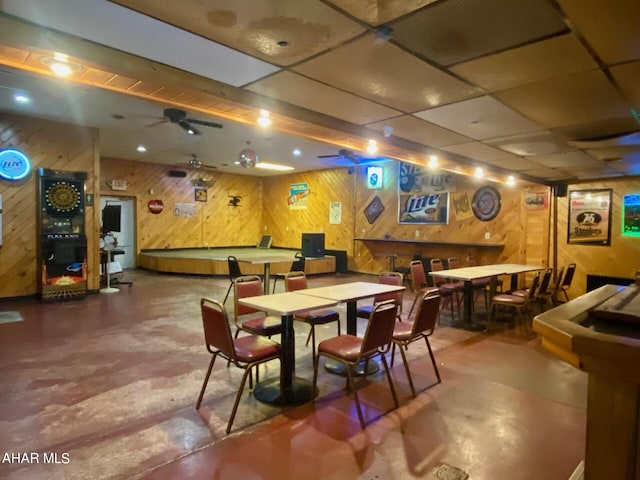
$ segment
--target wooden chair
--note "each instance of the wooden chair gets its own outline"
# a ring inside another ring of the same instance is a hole
[[[410,263],[411,276],[410,280],[411,280],[410,284],[412,292],[416,295],[413,302],[408,315],[410,317],[419,299],[427,292],[434,292],[439,293],[438,287],[429,286],[427,282],[426,274],[424,270],[424,265],[422,260],[415,260]]]
[[[236,278],[234,282],[235,289],[234,304],[234,322],[237,328],[234,338],[237,338],[241,330],[251,334],[270,337],[281,333],[282,329],[281,318],[277,316],[270,316],[263,312],[254,308],[242,305],[237,300],[248,297],[263,295],[262,281],[258,275],[248,275]],[[251,318],[243,320],[246,316]]]
[[[489,325],[492,318],[492,314],[495,314],[497,320],[497,312],[498,306],[501,306],[514,309],[518,314],[521,319],[524,326],[528,330],[528,321],[525,316],[530,303],[536,294],[540,280],[540,272],[537,272],[530,288],[527,296],[523,296],[511,294],[498,294],[492,298],[491,305],[487,321],[487,330],[489,330]]]
[[[399,348],[413,397],[416,397],[416,393],[406,356],[405,351],[410,344],[421,339],[425,340],[437,380],[436,384],[441,382],[441,378],[428,337],[432,335],[434,331],[439,312],[440,304],[440,296],[434,292],[423,294],[417,310],[415,317],[412,322],[398,322],[394,328],[392,340],[393,343],[391,361],[391,365],[393,368],[395,350],[396,344]]]
[[[195,408],[199,409],[216,359],[219,355],[230,363],[244,370],[241,382],[237,392],[231,414],[227,424],[226,433],[230,432],[244,387],[248,375],[250,379],[250,388],[253,388],[252,375],[252,369],[264,363],[277,359],[281,361],[281,345],[264,337],[252,335],[234,339],[232,337],[228,317],[223,305],[216,301],[204,298],[200,301],[206,348],[211,355],[209,366]],[[280,369],[282,375],[282,363]]]
[[[389,351],[395,325],[398,306],[392,299],[375,305],[370,317],[364,337],[358,337],[350,334],[342,335],[319,342],[317,356],[314,366],[314,374],[312,391],[316,391],[319,360],[321,355],[341,363],[345,366],[348,387],[353,393],[361,428],[365,428],[365,423],[363,417],[355,383],[353,379],[353,369],[362,361],[369,362],[374,356],[380,356],[389,384],[396,409],[399,404],[385,355]]]
[[[312,340],[312,351],[313,359],[315,359],[316,353],[315,326],[335,322],[337,323],[338,335],[341,335],[341,328],[340,319],[338,311],[331,309],[319,309],[299,313],[294,316],[294,319],[307,323],[310,327],[310,331],[306,343]],[[284,279],[286,292],[290,292],[307,288],[307,279],[305,273],[301,271],[294,271],[286,274]]]
[[[398,320],[401,320],[402,307],[404,290],[401,291],[381,294],[375,296],[373,300],[373,304],[358,306],[356,312],[357,318],[369,318],[375,304],[381,302],[389,300],[394,300],[398,306]],[[378,277],[378,283],[382,284],[398,286],[402,286],[404,282],[403,275],[398,272],[385,271],[380,273]]]
[[[272,276],[274,278],[273,285],[272,293],[275,293],[276,286],[278,279],[284,279],[287,273],[296,271],[297,272],[305,272],[305,258],[302,254],[302,252],[295,252],[295,259],[292,263],[289,272],[281,273],[273,273]]]
[[[224,299],[222,304],[226,304],[226,302],[230,292],[234,285],[235,279],[242,276],[241,270],[237,258],[234,256],[228,256],[227,261],[228,261],[229,279],[230,283]]]

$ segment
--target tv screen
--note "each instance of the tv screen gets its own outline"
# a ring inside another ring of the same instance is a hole
[[[102,229],[103,233],[112,232],[121,232],[121,205],[106,205],[102,211]]]
[[[324,257],[325,243],[325,237],[324,233],[302,233],[302,255],[305,257]]]

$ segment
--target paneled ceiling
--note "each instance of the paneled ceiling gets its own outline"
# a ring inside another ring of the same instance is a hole
[[[269,162],[294,166],[298,171],[347,165],[339,159],[317,159],[345,147],[362,155],[369,138],[378,141],[380,156],[421,163],[436,154],[444,168],[469,172],[481,165],[497,179],[512,174],[527,181],[550,183],[640,174],[640,35],[640,1],[634,0],[265,0],[0,0],[0,109],[100,127],[102,156],[185,165],[193,152],[206,164],[224,171],[260,175],[270,173],[233,166],[234,157],[247,143]],[[178,126],[161,120],[166,107],[182,108],[193,118],[223,123],[223,130],[200,126],[201,136],[189,136]],[[67,80],[54,79],[48,68],[55,52],[67,54],[69,63],[78,66]],[[31,89],[39,100],[23,106],[12,104],[12,92]],[[260,108],[271,111],[272,125],[266,130],[255,125]],[[148,146],[145,154],[133,151],[140,142]],[[290,154],[294,147],[304,152],[298,158]]]

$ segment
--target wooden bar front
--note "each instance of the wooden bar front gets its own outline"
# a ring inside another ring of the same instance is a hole
[[[600,305],[616,296],[628,296],[629,290],[640,288],[635,286],[625,287],[607,285],[535,317],[532,328],[541,336],[543,347],[578,368],[588,373],[587,424],[584,475],[584,480],[640,480],[639,423],[640,391],[640,334],[636,336],[634,332],[640,332],[640,323],[627,322],[619,324],[611,320],[597,319],[598,325],[591,325],[594,312]],[[620,302],[621,310],[631,306]]]

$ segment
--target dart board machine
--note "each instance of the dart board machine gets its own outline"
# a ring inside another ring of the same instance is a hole
[[[85,233],[85,216],[84,199],[85,181],[87,177],[86,172],[74,172],[56,171],[39,168],[38,173],[38,189],[39,237],[40,295],[42,303],[83,298],[87,295],[87,241]]]

